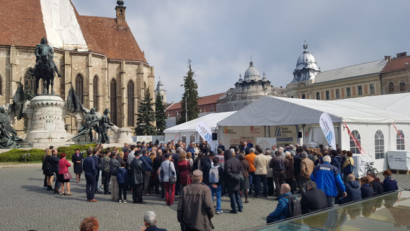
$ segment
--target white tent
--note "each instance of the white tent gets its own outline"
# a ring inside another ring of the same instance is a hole
[[[176,126],[169,128],[164,131],[165,135],[165,141],[172,140],[183,140],[187,144],[190,142],[194,142],[199,143],[199,136],[196,131],[196,127],[199,122],[205,122],[213,131],[217,127],[217,123],[226,118],[237,112],[235,111],[233,112],[215,113],[209,114]]]
[[[375,166],[380,169],[386,169],[384,158],[387,151],[399,149],[401,141],[393,124],[406,135],[405,139],[406,143],[410,143],[410,117],[397,109],[393,110],[392,106],[399,100],[395,97],[388,95],[386,96],[377,96],[377,103],[361,103],[354,100],[345,100],[323,101],[274,97],[270,96],[262,98],[223,120],[218,123],[219,139],[227,146],[238,141],[247,140],[255,143],[258,137],[273,137],[277,139],[280,146],[286,143],[299,143],[304,144],[315,143],[328,144],[318,124],[320,116],[324,111],[330,115],[335,127],[336,141],[343,150],[355,150],[345,127],[344,122],[351,131],[356,131],[362,147],[371,160],[375,160]],[[405,105],[410,103],[410,98],[400,93],[400,104]],[[387,105],[385,110],[381,105]],[[376,133],[379,135],[376,140]]]

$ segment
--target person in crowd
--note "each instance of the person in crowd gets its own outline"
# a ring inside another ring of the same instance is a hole
[[[360,186],[359,182],[355,180],[355,176],[353,174],[349,174],[347,177],[347,181],[345,184],[346,193],[347,195],[343,198],[340,200],[339,204],[342,204],[351,202],[359,200],[363,199],[362,198],[361,193]]]
[[[345,177],[344,181],[346,181],[347,177],[349,174],[353,174],[354,172],[355,171],[350,171],[349,168],[346,168],[350,165],[354,166],[354,160],[352,156],[353,156],[353,153],[351,151],[347,151],[346,154],[346,159],[343,163],[342,167],[342,171],[344,174],[344,179]]]
[[[268,163],[266,166],[266,170],[267,172],[266,177],[268,192],[268,196],[273,196],[274,190],[273,169],[269,167],[269,163],[270,163],[272,158],[272,154],[271,150],[267,149],[265,152],[265,158],[266,158]]]
[[[292,195],[290,191],[291,191],[291,187],[287,184],[285,183],[281,185],[280,190],[281,195],[278,198],[278,203],[276,208],[273,212],[268,215],[266,220],[268,224],[274,222],[286,219],[287,214],[288,210],[289,202],[289,199],[286,197]]]
[[[362,199],[369,198],[369,197],[373,197],[374,191],[371,187],[370,184],[368,177],[365,176],[360,179],[361,183],[361,193]]]
[[[143,198],[144,177],[144,173],[145,169],[141,160],[141,151],[138,151],[134,153],[135,157],[132,161],[130,167],[131,177],[132,195],[133,199],[133,203],[142,204],[147,204],[143,200],[142,196]]]
[[[192,141],[189,145],[188,149],[187,150],[188,152],[195,153],[194,144]]]
[[[295,149],[295,146],[291,144],[290,146],[289,144],[289,149],[290,149],[289,151],[293,157],[294,156],[296,155]]]
[[[200,170],[201,168],[201,161],[204,156],[202,152],[200,152],[197,157],[194,161],[193,168],[193,170]]]
[[[129,146],[128,143],[124,143],[124,148],[123,146],[122,150],[124,153],[129,153],[131,151]]]
[[[104,190],[104,194],[109,194],[109,183],[111,178],[110,171],[110,164],[109,166],[110,160],[110,156],[109,158],[106,152],[103,153],[102,164],[102,174],[104,181],[103,179]]]
[[[230,213],[237,214],[238,211],[241,212],[243,211],[243,207],[241,198],[239,194],[241,179],[243,179],[243,166],[241,162],[237,159],[232,157],[232,152],[224,152],[225,165],[224,172],[226,188],[230,199],[231,207]]]
[[[49,190],[47,178],[46,171],[46,167],[47,165],[45,160],[47,155],[47,152],[45,152],[42,158],[42,170],[44,177],[43,187],[45,190]]]
[[[141,152],[143,153],[142,154],[140,158],[140,161],[141,159],[144,170],[144,192],[146,196],[149,196],[149,184],[152,171],[153,171],[152,166],[153,164],[151,160],[148,156],[149,151],[145,150]]]
[[[255,149],[256,149],[259,154],[255,157],[254,161],[255,171],[254,175],[255,177],[255,192],[254,197],[257,198],[259,197],[261,186],[261,181],[263,185],[263,192],[265,197],[269,196],[268,195],[267,180],[266,178],[267,174],[267,169],[269,165],[268,159],[267,159],[259,145],[256,145]]]
[[[295,187],[294,174],[294,159],[289,151],[286,154],[286,158],[284,162],[285,168],[285,182],[290,185],[291,189],[291,193],[294,194],[296,186]],[[273,189],[272,190],[272,195],[273,193]],[[272,186],[273,187],[273,183]]]
[[[164,182],[165,192],[165,196],[167,205],[171,206],[174,202],[175,190],[175,181],[174,183],[170,183],[170,177],[174,177],[176,181],[176,174],[175,167],[171,160],[172,160],[172,154],[168,153],[165,156],[165,160],[161,165],[160,170],[159,168],[160,174],[160,182]]]
[[[59,179],[58,181],[59,166],[59,162],[60,160],[57,155],[58,155],[58,150],[56,149],[52,149],[52,156],[51,156],[49,161],[51,165],[51,168],[54,174],[55,183],[54,188],[54,193],[59,194],[60,192],[60,190],[59,190],[61,186]]]
[[[201,170],[203,173],[204,174],[203,179],[203,183],[207,185],[209,185],[209,172],[213,164],[213,158],[215,157],[215,153],[212,151],[210,151],[209,156],[204,156],[201,161]]]
[[[273,169],[273,177],[275,182],[276,190],[276,195],[278,198],[281,194],[280,189],[281,191],[281,186],[284,182],[284,174],[285,170],[284,161],[282,157],[282,152],[283,151],[279,150],[275,152],[275,156],[274,156],[269,164],[269,167]]]
[[[304,151],[303,151],[301,156],[302,160],[301,162],[300,181],[300,187],[302,188],[302,192],[304,192],[306,191],[305,186],[306,188],[306,184],[310,181],[311,172],[312,173],[315,166],[314,165],[313,161],[311,161],[308,157],[307,153]]]
[[[70,179],[65,179],[64,176],[65,173],[69,173],[68,167],[71,167],[71,165],[66,159],[66,155],[65,153],[61,153],[60,156],[59,166],[58,179],[61,184],[61,191],[62,195],[66,195],[71,196],[70,185]],[[67,195],[65,192],[65,184],[67,188]]]
[[[374,195],[380,195],[384,193],[384,189],[382,183],[381,185],[380,179],[376,177],[372,174],[367,174],[368,180],[369,178],[369,183],[371,187],[374,191]]]
[[[112,201],[118,201],[119,199],[119,194],[118,196],[119,191],[117,179],[117,174],[119,166],[120,168],[120,164],[119,162],[116,158],[117,156],[117,152],[113,152],[112,151],[111,156],[112,157],[109,163],[110,170],[110,174],[111,178],[110,177],[111,193],[111,197]]]
[[[225,149],[225,146],[221,143],[223,142],[219,142],[218,150],[219,149],[221,149],[224,153]]]
[[[383,173],[384,178],[385,178],[383,182],[383,186],[384,192],[387,192],[394,191],[398,190],[398,185],[396,180],[391,176],[392,174],[390,170],[385,170]]]
[[[342,158],[338,153],[336,150],[332,150],[330,151],[331,159],[331,164],[336,167],[339,171],[341,174],[341,164]]]
[[[161,153],[164,152],[160,149],[158,150],[157,151],[157,155],[154,159],[153,163],[153,167],[154,185],[155,193],[158,194],[159,194],[159,184],[160,186],[159,178],[157,173],[162,163],[163,154]]]
[[[117,156],[118,157],[116,157],[119,163],[121,164],[122,163],[124,159],[124,155],[125,155],[123,151],[120,151]]]
[[[101,171],[102,166],[102,162],[98,154],[99,152],[100,151],[95,149],[93,150],[89,150],[87,151],[92,152],[92,155],[97,173],[95,177],[95,185],[94,183],[95,188],[94,190],[96,194],[98,192],[98,188],[99,174],[100,169]]]
[[[254,161],[256,156],[254,147],[249,149],[249,154],[246,155],[245,158],[249,163],[249,179],[250,183],[249,194],[250,196],[252,193],[252,191],[254,183],[254,174],[256,169],[254,165]],[[247,142],[244,142],[245,147],[247,146]],[[246,148],[245,149],[245,153],[246,152]]]
[[[86,182],[86,188],[87,202],[95,202],[99,201],[94,198],[95,194],[95,189],[97,170],[96,168],[94,159],[92,155],[92,151],[91,150],[87,150],[87,157],[84,159],[83,164],[83,170],[85,174]]]
[[[300,178],[301,162],[302,160],[301,155],[303,151],[301,148],[297,148],[296,151],[296,155],[294,157],[294,172],[295,182],[299,188],[299,193],[302,193],[302,188],[300,182]]]
[[[141,231],[167,231],[166,229],[158,228],[156,225],[157,221],[156,214],[152,211],[147,211],[144,215],[144,226],[146,227],[141,228]]]
[[[53,191],[52,184],[54,178],[54,174],[51,163],[52,163],[52,158],[51,160],[52,153],[50,149],[48,148],[46,149],[45,150],[45,154],[43,157],[43,172],[47,179],[47,190],[49,191]]]
[[[187,159],[189,163],[191,171],[192,171],[193,167],[194,161],[192,157],[193,153],[189,152],[187,152]]]
[[[198,155],[200,151],[199,146],[198,144],[195,144],[194,149],[194,153],[192,154]]]
[[[181,189],[186,186],[189,182],[189,175],[191,171],[190,163],[189,162],[186,158],[186,152],[183,150],[181,150],[180,153],[179,160],[177,164],[179,175],[180,181],[179,179],[180,187]]]
[[[211,195],[211,191],[207,185],[202,182],[203,177],[203,173],[199,170],[195,170],[193,173],[193,180],[192,184],[188,185],[181,190],[181,198],[178,203],[177,216],[178,221],[181,225],[181,230],[200,230],[209,231],[215,229],[211,221],[214,216],[214,208]]]
[[[176,149],[176,153],[172,155],[174,156],[172,157],[174,166],[176,172],[177,180],[175,186],[175,195],[178,196],[179,196],[180,192],[180,178],[177,165],[180,157],[180,152],[184,149],[180,146],[182,145],[178,145],[178,147]],[[182,143],[180,142],[182,141],[178,141],[178,144]]]
[[[72,157],[72,161],[74,165],[73,168],[74,168],[74,172],[76,175],[77,182],[78,184],[81,180],[82,167],[83,155],[81,154],[79,149],[78,148],[75,150],[75,154]]]
[[[88,217],[84,218],[80,225],[80,231],[99,231],[99,223],[97,218],[92,216],[90,217]]]
[[[319,152],[318,151],[316,156],[317,158],[315,162],[315,166],[316,166],[323,163],[323,154]]]
[[[118,168],[117,175],[117,180],[119,188],[119,203],[127,203],[127,199],[128,177],[128,173],[126,168],[126,164],[125,162],[121,162],[121,166],[122,167]]]
[[[242,165],[243,169],[243,175],[244,179],[240,181],[240,195],[242,199],[243,193],[245,197],[245,203],[249,203],[248,198],[249,180],[249,163],[245,158],[244,154],[239,154],[239,159]],[[226,185],[226,180],[225,183]]]
[[[222,182],[224,181],[223,172],[224,171],[222,167],[219,162],[219,157],[214,157],[213,160],[213,165],[210,171],[210,175],[209,178],[210,184],[208,185],[211,191],[212,201],[215,194],[216,194],[216,201],[217,199],[216,208],[216,214],[222,214],[221,206],[222,188]]]
[[[327,208],[327,201],[325,200],[325,196],[324,192],[316,187],[316,183],[312,181],[310,181],[306,183],[306,187],[307,191],[304,193],[300,202],[301,204],[302,214],[304,214],[323,209]]]
[[[319,165],[315,167],[311,175],[311,180],[315,181],[317,185],[317,188],[321,189],[325,193],[327,201],[328,207],[333,207],[335,203],[335,199],[339,191],[343,192],[343,196],[347,197],[346,196],[346,190],[342,180],[339,172],[337,168],[330,164],[331,160],[330,156],[325,156],[323,159],[324,163]]]

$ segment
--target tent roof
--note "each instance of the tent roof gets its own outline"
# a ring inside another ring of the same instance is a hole
[[[329,113],[334,123],[338,123],[343,121],[347,122],[362,123],[410,123],[410,116],[374,107],[359,103],[340,100],[328,101],[309,100],[305,99],[284,98],[267,96],[249,105],[231,116],[226,118],[218,123],[218,126],[264,126],[287,125],[310,124],[318,124],[320,116],[323,112]]]
[[[170,128],[165,130],[164,133],[172,133],[189,132],[196,131],[196,127],[199,122],[205,122],[211,129],[212,131],[216,127],[218,122],[230,116],[235,113],[237,112],[235,111],[232,112],[214,113],[213,113],[206,115],[179,125]]]

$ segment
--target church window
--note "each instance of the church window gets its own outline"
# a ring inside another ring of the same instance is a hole
[[[363,93],[362,86],[358,86],[358,95],[363,95]]]
[[[390,93],[394,93],[394,86],[393,82],[390,82],[388,86],[389,92]]]
[[[128,126],[132,127],[133,125],[134,127],[134,116],[135,114],[134,109],[135,111],[134,102],[134,91],[135,91],[134,87],[134,83],[131,81],[130,80],[127,86],[128,105]]]
[[[98,100],[99,102],[98,98],[99,100],[98,93],[98,76],[96,76],[98,75],[94,76],[93,83],[93,102],[95,110],[98,111],[98,105],[99,104]]]
[[[318,92],[316,92],[316,99],[319,100],[320,100],[320,93]]]
[[[115,79],[112,79],[110,85],[110,113],[111,119],[114,124],[117,124],[117,105],[116,101],[117,96],[116,91],[117,90],[116,81]]]
[[[38,93],[35,90],[35,80],[34,75],[33,77],[31,73],[32,71],[31,67],[25,74],[24,79],[24,90],[26,91],[30,91],[34,94]]]
[[[349,86],[347,89],[346,87],[346,91],[347,97],[351,97],[351,90]]]
[[[330,95],[329,91],[326,91],[326,100],[329,100],[330,99]]]
[[[302,99],[306,99],[306,98],[305,94],[302,94]]]
[[[370,94],[375,94],[375,89],[374,84],[370,84]]]
[[[336,98],[339,99],[340,97],[340,90],[338,89],[336,89]]]
[[[406,86],[404,81],[401,81],[400,84],[400,92],[405,92],[406,90]]]
[[[76,78],[75,87],[77,97],[82,104],[84,104],[83,97],[83,78],[79,73]]]

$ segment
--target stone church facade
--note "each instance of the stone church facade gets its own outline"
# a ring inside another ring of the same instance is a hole
[[[111,120],[119,127],[128,127],[132,129],[135,127],[137,106],[143,97],[145,91],[149,89],[153,97],[155,88],[155,69],[147,61],[136,41],[125,19],[126,8],[120,0],[115,8],[116,18],[111,18],[87,16],[80,16],[70,0],[59,0],[59,7],[72,8],[71,26],[77,22],[78,31],[73,25],[73,37],[80,37],[86,44],[73,44],[68,41],[64,41],[65,37],[61,36],[62,46],[55,45],[55,35],[51,34],[44,16],[48,8],[43,3],[51,0],[22,0],[16,1],[0,0],[1,7],[0,12],[0,18],[4,26],[0,31],[0,105],[11,104],[17,85],[16,81],[21,81],[26,90],[34,91],[34,81],[29,73],[35,64],[36,58],[34,52],[42,37],[47,37],[50,46],[54,48],[54,61],[63,76],[60,78],[56,76],[54,82],[54,92],[66,101],[71,84],[72,84],[85,108],[94,108],[102,114],[104,108],[109,108],[111,112]],[[78,118],[67,116],[65,121],[69,132],[75,134],[81,125],[77,124],[82,120]],[[24,125],[22,120],[13,125],[20,135],[24,132]],[[40,82],[39,93],[43,88]],[[62,34],[71,32],[63,31]]]

